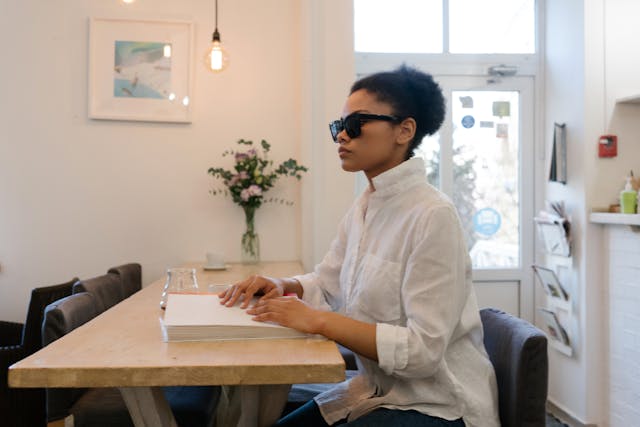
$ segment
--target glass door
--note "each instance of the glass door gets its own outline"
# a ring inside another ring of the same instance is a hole
[[[501,82],[488,82],[486,77],[436,76],[447,100],[447,116],[439,133],[424,140],[418,155],[424,158],[427,165],[429,182],[450,196],[460,215],[473,265],[473,276],[480,305],[498,307],[524,318],[532,319],[533,287],[530,266],[533,262],[533,216],[534,196],[533,79],[525,77],[506,78]]]

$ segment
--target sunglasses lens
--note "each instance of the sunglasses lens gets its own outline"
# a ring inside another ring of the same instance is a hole
[[[333,140],[337,142],[337,137],[338,135],[344,128],[342,120],[335,120],[329,124],[330,131],[332,136]]]
[[[344,127],[348,136],[351,138],[355,138],[361,135],[361,122],[360,118],[356,115],[350,115],[344,119]]]

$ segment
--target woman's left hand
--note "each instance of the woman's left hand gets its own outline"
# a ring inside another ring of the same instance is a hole
[[[312,308],[295,296],[286,296],[260,301],[246,312],[249,314],[254,315],[253,320],[265,322],[269,321],[277,323],[283,326],[289,327],[305,333],[314,334],[319,333],[321,312]]]

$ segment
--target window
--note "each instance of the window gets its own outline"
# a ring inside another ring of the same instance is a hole
[[[441,53],[443,44],[442,0],[354,0],[354,14],[355,52],[414,53]]]
[[[535,19],[534,0],[449,0],[449,45],[451,53],[535,53]]]
[[[355,52],[402,53],[507,54],[535,54],[535,0],[354,0]]]

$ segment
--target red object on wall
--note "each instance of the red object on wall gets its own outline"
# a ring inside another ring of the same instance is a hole
[[[602,158],[617,157],[617,135],[603,135],[599,137],[598,146],[598,156]]]

